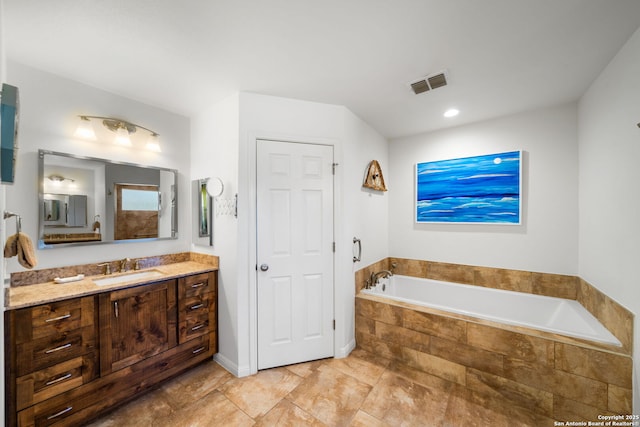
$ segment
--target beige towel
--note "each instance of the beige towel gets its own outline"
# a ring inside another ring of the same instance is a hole
[[[17,255],[18,251],[17,244],[18,246],[18,236],[19,235],[15,234],[7,238],[7,240],[4,249],[4,256],[5,258],[9,258]]]
[[[4,255],[6,258],[14,256],[18,256],[18,262],[24,267],[30,269],[34,268],[37,264],[37,260],[35,255],[35,251],[31,239],[24,233],[20,232],[9,237],[5,245],[4,251]]]
[[[94,232],[99,229],[100,229],[101,225],[99,221],[95,221],[93,225],[93,230]]]

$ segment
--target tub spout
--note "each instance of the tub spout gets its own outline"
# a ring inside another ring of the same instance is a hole
[[[382,278],[387,278],[394,275],[393,274],[392,272],[388,270],[382,270],[384,271],[374,272],[372,273],[370,279],[370,284],[373,288],[374,287],[379,283],[379,279]]]

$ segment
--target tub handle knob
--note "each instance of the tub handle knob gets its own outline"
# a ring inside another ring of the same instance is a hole
[[[264,272],[265,272],[269,269],[269,265],[267,264],[263,264],[260,266],[260,270]]]

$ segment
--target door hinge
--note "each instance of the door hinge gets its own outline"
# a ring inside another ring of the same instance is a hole
[[[333,330],[337,329],[336,328],[336,322],[334,318],[333,323]]]
[[[336,250],[336,243],[334,242],[332,242],[332,250],[335,254]]]
[[[336,167],[340,164],[338,163],[332,163],[332,174],[335,175],[336,169]]]

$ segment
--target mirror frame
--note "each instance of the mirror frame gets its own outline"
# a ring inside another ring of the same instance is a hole
[[[66,153],[40,149],[38,149],[38,235],[37,239],[38,243],[38,249],[46,249],[75,246],[90,246],[104,244],[115,244],[137,242],[144,242],[164,240],[174,240],[178,239],[178,171],[175,169],[153,166],[132,163]],[[171,237],[157,237],[137,239],[116,240],[81,242],[77,242],[49,244],[44,242],[45,226],[40,210],[44,203],[44,161],[45,155],[52,155],[81,160],[95,161],[110,164],[137,167],[173,173],[174,177],[172,199],[170,202],[171,216]]]

